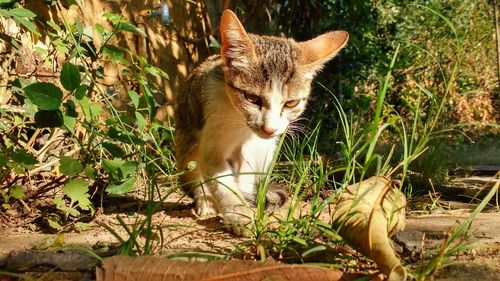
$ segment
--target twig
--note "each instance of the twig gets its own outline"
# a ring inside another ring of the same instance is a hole
[[[10,219],[9,216],[8,216],[3,212],[0,211],[0,215],[3,219],[3,223],[9,227],[12,227],[10,228],[14,227],[14,225],[10,223]]]
[[[60,136],[62,131],[60,129],[56,128],[55,128],[52,134],[52,135],[49,139],[39,151],[38,149],[38,153],[37,157],[39,160],[43,160],[43,158],[47,152],[48,147],[54,142],[55,142],[58,137]],[[60,141],[62,141],[65,139],[63,138],[64,139]]]
[[[37,128],[39,129],[36,129],[32,136],[26,145],[29,147],[31,147],[40,133],[41,131],[41,129]]]
[[[59,162],[59,159],[55,159],[36,168],[31,171],[30,170],[30,174],[35,174],[41,171],[50,166],[55,165]],[[71,156],[80,150],[79,146],[78,148],[74,149],[64,155],[68,156]]]
[[[38,188],[38,189],[28,193],[24,198],[21,198],[25,201],[26,201],[40,194],[42,194],[60,185],[62,180],[66,178],[66,175],[62,175],[45,184]],[[53,186],[50,185],[55,185]]]
[[[23,77],[31,77],[35,75],[36,78],[36,76],[43,77],[57,77],[56,75],[52,76],[52,74],[37,74],[39,67],[43,66],[43,64],[39,63],[41,64],[37,64],[31,73],[27,74],[24,75],[27,75]],[[49,52],[46,56],[46,58],[50,58],[49,57],[54,55],[57,49],[54,48],[53,50]],[[16,73],[17,76],[22,76],[22,74],[18,74]]]
[[[12,72],[8,75],[19,77],[25,78],[29,78],[34,77],[32,76],[39,78],[37,77],[50,78],[54,78],[58,77],[57,75],[53,74],[38,74],[34,73],[24,74],[20,74],[16,72]]]
[[[4,110],[8,112],[17,113],[25,113],[26,111],[26,109],[19,106],[3,105],[2,106],[1,104],[0,109]]]
[[[13,180],[12,180],[3,187],[0,189],[4,189],[7,188],[11,186],[20,179],[20,176],[18,175],[16,175]],[[4,180],[0,181],[0,184],[4,183],[3,182],[3,181]],[[8,171],[9,173],[12,171]],[[7,176],[4,177],[7,178]]]

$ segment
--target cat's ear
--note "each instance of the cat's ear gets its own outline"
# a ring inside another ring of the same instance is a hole
[[[248,35],[235,14],[229,10],[225,10],[222,15],[220,26],[221,46],[221,55],[226,66],[228,67],[232,66],[237,67],[244,67],[255,57],[255,53],[253,45]]]
[[[325,63],[332,59],[347,43],[349,35],[346,31],[334,31],[333,32],[329,32],[314,38],[308,41],[298,43],[301,50],[301,66],[305,72],[313,75],[323,67]]]

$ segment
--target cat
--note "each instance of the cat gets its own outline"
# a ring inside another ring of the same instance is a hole
[[[338,31],[326,33],[306,42],[297,42],[292,39],[248,34],[234,13],[227,9],[222,15],[220,25],[221,53],[208,58],[189,75],[176,98],[175,138],[178,167],[186,171],[180,178],[180,184],[194,197],[197,215],[203,217],[220,213],[224,221],[231,226],[236,234],[243,234],[244,228],[252,219],[252,212],[246,205],[257,195],[257,183],[268,169],[275,152],[277,141],[286,130],[290,122],[296,120],[305,109],[315,74],[345,46],[348,39],[348,32]]]

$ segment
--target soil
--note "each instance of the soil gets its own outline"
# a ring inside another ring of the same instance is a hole
[[[118,215],[130,228],[145,215],[137,212],[140,202],[130,200],[118,199],[103,208],[108,212],[98,214],[90,223],[90,230],[57,234],[47,233],[47,229],[31,230],[26,227],[3,228],[0,243],[0,268],[6,269],[19,267],[14,257],[18,257],[23,262],[30,260],[29,255],[35,255],[38,260],[48,259],[52,261],[55,257],[38,256],[52,246],[66,245],[65,255],[75,255],[69,251],[76,245],[95,249],[101,255],[115,255],[119,244],[116,237],[103,227],[103,223],[113,228],[119,236],[124,239],[128,237],[126,232],[117,219]],[[247,242],[247,238],[236,237],[225,230],[219,218],[198,219],[194,214],[191,200],[178,194],[169,198],[162,210],[153,215],[155,245],[152,250],[156,255],[186,257],[191,259],[223,256],[238,253],[238,245]],[[441,200],[436,208],[422,215],[422,209],[411,211],[407,217],[407,226],[405,231],[396,235],[394,242],[395,249],[410,268],[416,268],[420,263],[420,259],[428,260],[431,253],[437,249],[448,233],[469,215],[475,205]],[[472,224],[470,234],[466,241],[475,242],[470,250],[451,257],[448,265],[438,272],[436,280],[500,280],[500,213],[491,207],[489,211],[479,214]],[[84,276],[93,279],[93,270],[82,270],[70,262],[66,272],[55,273],[50,279],[67,280],[78,280]],[[240,257],[252,257],[258,253],[239,253]],[[86,258],[75,258],[77,264],[85,264]],[[311,206],[305,202],[300,206],[305,212]],[[35,267],[40,271],[49,270],[38,263]],[[277,215],[284,215],[284,208]],[[28,257],[21,256],[27,253]]]

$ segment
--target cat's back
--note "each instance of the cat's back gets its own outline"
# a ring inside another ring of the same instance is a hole
[[[193,70],[182,85],[177,97],[175,106],[176,110],[176,124],[177,130],[201,130],[204,124],[205,119],[204,112],[204,106],[206,102],[208,93],[213,84],[223,83],[223,74],[221,66],[222,63],[220,55],[215,55],[208,58],[201,64]]]

